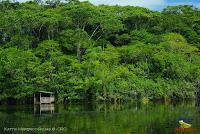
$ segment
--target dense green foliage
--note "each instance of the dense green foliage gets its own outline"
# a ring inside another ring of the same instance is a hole
[[[56,92],[59,98],[66,97],[71,100],[121,101],[128,100],[140,97],[152,99],[175,98],[189,98],[193,96],[195,90],[198,90],[200,86],[200,57],[199,53],[200,43],[200,10],[196,9],[191,6],[182,6],[168,7],[161,12],[157,12],[147,9],[139,7],[123,6],[96,6],[89,3],[70,0],[64,3],[54,0],[43,4],[39,1],[22,3],[12,3],[5,1],[0,3],[0,100],[3,101],[11,98],[20,99],[33,94],[36,91],[43,90]]]

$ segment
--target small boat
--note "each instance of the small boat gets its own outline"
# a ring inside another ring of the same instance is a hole
[[[191,126],[191,124],[186,123],[182,120],[180,120],[179,123],[181,126],[181,128],[190,128]]]

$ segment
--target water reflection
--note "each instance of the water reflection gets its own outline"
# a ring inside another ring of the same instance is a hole
[[[127,109],[132,109],[136,111],[141,108],[141,103],[139,102],[133,102],[131,103],[120,104],[116,104],[100,103],[101,104],[91,103],[75,104],[71,104],[65,103],[64,102],[63,107],[59,106],[59,111],[62,112],[86,112],[90,111],[101,112],[106,112],[121,111]]]
[[[34,114],[41,114],[39,115],[46,114],[53,114],[55,110],[55,105],[53,104],[37,104],[39,105],[34,105]]]
[[[200,113],[200,101],[198,101],[200,100],[196,101],[195,106],[198,113]]]
[[[194,120],[189,121],[193,128],[198,130],[197,132],[193,132],[199,134],[200,132],[200,113],[198,112],[199,104],[193,102],[174,104],[150,103],[145,105],[138,102],[133,103],[121,104],[77,104],[51,105],[45,105],[23,106],[14,106],[10,107],[6,106],[0,106],[0,133],[4,133],[2,129],[4,127],[32,127],[36,128],[41,127],[47,127],[64,128],[65,132],[60,131],[55,133],[77,133],[86,134],[90,133],[101,134],[127,134],[131,133],[136,134],[170,134],[174,132],[174,129],[181,127],[178,122],[179,117],[190,117]],[[34,132],[37,133],[45,133],[43,132]]]

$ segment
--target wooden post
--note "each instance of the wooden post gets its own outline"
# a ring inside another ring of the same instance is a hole
[[[35,99],[35,92],[34,95],[34,104],[36,104]]]
[[[41,105],[39,105],[40,112],[40,116],[42,111],[41,110]]]
[[[41,103],[41,92],[40,94],[40,105]]]

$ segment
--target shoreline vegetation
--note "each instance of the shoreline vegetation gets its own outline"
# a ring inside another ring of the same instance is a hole
[[[80,2],[76,0],[67,0],[64,4],[57,0],[52,0],[45,2],[36,0],[23,3],[4,1],[0,2],[0,104],[6,103],[31,102],[33,93],[39,91],[50,91],[55,93],[59,103],[65,96],[70,103],[74,101],[99,102],[121,102],[141,99],[145,101],[164,100],[181,100],[195,98],[194,93],[199,90],[200,84],[200,10],[189,5],[171,6],[167,7],[161,12],[152,11],[146,8],[129,6],[109,6],[103,5],[95,6],[88,2]]]

